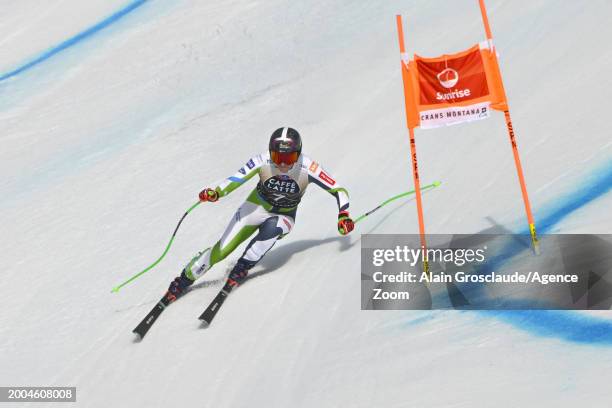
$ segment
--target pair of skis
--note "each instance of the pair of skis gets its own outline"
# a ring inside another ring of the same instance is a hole
[[[231,292],[233,288],[229,283],[226,283],[209,305],[199,317],[202,322],[202,327],[208,327],[212,322],[218,311],[228,296]],[[171,302],[164,296],[153,308],[138,325],[133,331],[142,340],[152,326],[165,309]]]

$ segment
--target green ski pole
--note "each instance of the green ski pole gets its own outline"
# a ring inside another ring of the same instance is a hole
[[[161,256],[152,264],[140,272],[136,274],[124,282],[117,286],[113,288],[111,292],[114,293],[118,292],[121,288],[133,281],[157,265],[165,256],[169,250],[172,244],[178,230],[182,222],[189,213],[201,203],[201,201],[198,201],[187,210],[181,218],[177,225],[167,246],[165,250]]]
[[[410,195],[415,193],[415,189],[407,192],[402,193],[388,199],[373,209],[361,215],[354,220],[355,224],[362,220],[373,213],[391,202],[403,197]],[[425,191],[437,187],[442,183],[439,181],[435,181],[435,182],[425,186],[421,187],[421,191]]]

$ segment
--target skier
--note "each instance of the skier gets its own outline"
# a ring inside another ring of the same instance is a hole
[[[246,200],[235,213],[220,240],[211,247],[200,252],[188,263],[179,276],[172,281],[166,295],[168,303],[175,301],[191,285],[215,264],[224,259],[243,242],[258,231],[234,266],[226,282],[234,288],[244,281],[250,269],[273,247],[277,240],[288,234],[294,226],[297,208],[309,183],[314,183],[334,196],[338,206],[338,230],[341,235],[346,235],[354,229],[354,223],[349,214],[349,199],[347,190],[343,188],[316,162],[302,154],[302,142],[299,134],[294,128],[282,127],[273,132],[270,139],[268,152],[254,156],[232,176],[226,179],[214,188],[205,188],[199,194],[199,199],[203,202],[215,202],[231,193],[247,181],[258,175],[259,181]]]

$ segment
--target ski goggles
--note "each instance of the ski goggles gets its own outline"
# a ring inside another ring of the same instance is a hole
[[[270,152],[271,159],[274,163],[278,165],[282,164],[291,165],[295,163],[298,160],[299,154],[298,152],[288,152],[284,153],[275,151]]]

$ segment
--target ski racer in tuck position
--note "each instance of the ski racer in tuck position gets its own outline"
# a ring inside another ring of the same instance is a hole
[[[309,183],[314,183],[335,197],[338,205],[338,232],[344,236],[354,230],[354,224],[348,212],[349,204],[348,191],[342,187],[317,163],[302,153],[302,142],[299,134],[294,128],[282,127],[272,133],[269,143],[269,151],[251,158],[233,175],[214,188],[206,188],[199,193],[199,199],[204,202],[216,202],[220,198],[226,196],[255,176],[259,176],[259,181],[246,200],[238,209],[218,242],[200,252],[185,266],[180,275],[173,280],[165,296],[169,304],[174,301],[191,285],[215,264],[224,259],[244,241],[257,232],[231,271],[227,283],[235,288],[245,280],[250,269],[273,247],[277,240],[288,234],[294,226],[297,208]]]

